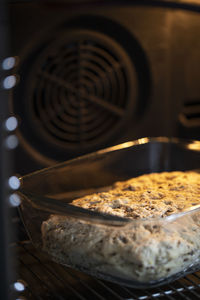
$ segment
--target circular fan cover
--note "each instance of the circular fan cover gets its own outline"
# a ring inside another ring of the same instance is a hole
[[[134,67],[131,60],[126,52],[117,41],[106,35],[97,31],[73,29],[60,33],[57,37],[52,39],[39,53],[34,60],[33,66],[29,71],[29,75],[28,79],[29,85],[25,104],[31,126],[35,136],[39,136],[41,141],[45,144],[52,145],[65,149],[76,150],[81,153],[85,153],[89,151],[109,144],[110,139],[116,136],[120,137],[120,131],[126,122],[132,117],[136,105],[137,93],[137,81]]]

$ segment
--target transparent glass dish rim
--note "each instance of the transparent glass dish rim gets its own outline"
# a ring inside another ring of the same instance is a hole
[[[63,215],[76,218],[94,223],[110,226],[123,226],[132,224],[136,224],[144,222],[154,222],[165,223],[172,222],[187,215],[192,215],[200,212],[200,204],[192,207],[186,211],[170,215],[164,218],[161,217],[141,219],[137,219],[133,220],[112,215],[108,214],[103,214],[99,212],[93,211],[79,207],[74,206],[66,202],[57,200],[52,198],[31,193],[26,191],[26,186],[24,189],[23,184],[24,180],[29,179],[33,176],[38,176],[42,174],[48,173],[50,171],[57,170],[66,166],[70,165],[71,163],[80,161],[83,159],[89,159],[109,153],[115,152],[124,149],[132,148],[141,145],[148,144],[153,142],[178,144],[192,151],[199,152],[200,156],[200,141],[192,140],[188,140],[176,138],[159,137],[153,138],[147,137],[127,142],[88,154],[79,157],[71,160],[66,161],[44,169],[31,173],[20,178],[21,186],[19,193],[21,197],[26,199],[34,208],[51,213]]]

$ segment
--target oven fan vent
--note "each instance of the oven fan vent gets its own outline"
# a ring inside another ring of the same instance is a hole
[[[180,116],[180,120],[183,125],[187,127],[199,127],[200,125],[200,99],[199,99],[195,101],[189,101],[185,103],[181,113]]]
[[[21,145],[38,161],[45,165],[72,158],[125,141],[137,120],[139,113],[143,113],[149,93],[149,71],[145,56],[136,39],[124,28],[119,24],[103,18],[76,19],[56,28],[49,34],[43,34],[32,41],[22,56],[21,63],[16,71],[20,77],[20,81],[14,91],[13,98],[13,111],[19,117],[20,125],[18,133],[20,137]]]
[[[135,104],[136,91],[137,89],[135,75],[133,66],[129,57],[123,48],[111,38],[101,33],[87,30],[74,30],[73,32],[69,32],[56,41],[49,44],[38,58],[34,65],[30,79],[33,83],[30,93],[30,98],[31,112],[36,127],[39,131],[48,141],[61,147],[85,149],[92,145],[99,146],[116,133],[127,119]]]

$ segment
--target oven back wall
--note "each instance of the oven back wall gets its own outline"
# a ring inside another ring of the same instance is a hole
[[[200,93],[198,81],[200,69],[200,42],[196,37],[200,31],[200,21],[198,13],[157,7],[105,4],[102,0],[100,4],[75,5],[63,4],[40,4],[31,2],[25,3],[16,2],[10,4],[10,9],[12,24],[12,32],[13,54],[19,56],[20,61],[16,71],[21,78],[12,96],[11,103],[11,110],[18,116],[20,123],[18,134],[21,144],[16,153],[16,171],[22,174],[99,149],[115,144],[140,137],[164,135],[200,139]]]

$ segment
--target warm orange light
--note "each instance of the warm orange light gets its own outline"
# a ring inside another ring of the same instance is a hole
[[[187,148],[191,150],[200,151],[200,141],[196,141],[189,143],[187,146]]]

